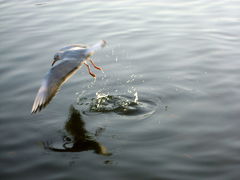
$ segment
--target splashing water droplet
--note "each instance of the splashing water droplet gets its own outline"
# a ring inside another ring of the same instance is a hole
[[[138,103],[138,93],[136,91],[134,95],[135,97],[134,102],[137,103]]]

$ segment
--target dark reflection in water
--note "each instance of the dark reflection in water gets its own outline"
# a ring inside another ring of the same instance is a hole
[[[45,143],[45,148],[51,150],[51,151],[62,152],[77,152],[93,150],[95,153],[103,155],[110,155],[112,154],[108,152],[106,147],[102,145],[93,138],[90,134],[85,128],[85,124],[83,120],[79,111],[77,110],[72,106],[71,105],[69,112],[69,118],[66,122],[65,124],[65,128],[66,132],[70,135],[64,135],[63,138],[63,143],[61,148],[54,147],[50,145],[48,144],[50,143]],[[96,130],[95,135],[95,136],[99,136],[102,131],[105,129],[101,128],[100,128]]]

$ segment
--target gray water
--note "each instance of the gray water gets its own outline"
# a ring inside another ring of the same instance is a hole
[[[240,90],[240,50],[240,2],[236,0],[202,1],[187,0],[127,1],[35,0],[0,0],[0,73],[1,77],[0,86],[1,99],[0,104],[0,180],[38,180],[121,179],[153,179],[194,180],[198,179],[217,180],[240,179],[240,157]],[[93,69],[97,76],[96,81],[89,75],[84,67],[67,82],[49,105],[38,114],[30,114],[32,104],[42,79],[49,68],[55,52],[66,45],[79,43],[91,45],[102,39],[108,42],[107,47],[93,56],[95,63],[104,69],[104,73]]]

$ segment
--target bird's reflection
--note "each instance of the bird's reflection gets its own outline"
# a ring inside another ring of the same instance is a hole
[[[98,154],[105,155],[110,155],[112,154],[107,151],[106,147],[105,147],[95,140],[85,128],[85,124],[82,119],[81,116],[80,112],[77,110],[72,106],[71,105],[69,112],[70,112],[69,117],[70,118],[67,120],[65,125],[65,129],[70,136],[64,135],[63,138],[63,143],[61,148],[52,147],[52,146],[44,144],[46,148],[52,151],[61,152],[78,152],[92,150],[96,153]],[[102,131],[102,129],[98,129],[95,134],[95,136],[100,132],[98,131]]]

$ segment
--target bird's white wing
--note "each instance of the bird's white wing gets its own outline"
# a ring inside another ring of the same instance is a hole
[[[89,53],[91,54],[100,49],[106,46],[106,44],[107,44],[105,40],[102,40],[92,46],[88,48],[87,47],[86,54],[90,54]]]
[[[85,45],[79,44],[75,44],[62,48],[61,51],[64,51],[75,47],[79,48],[83,48],[86,49],[86,53],[88,54],[89,53],[93,53],[98,50],[106,46],[107,42],[104,40],[102,40],[100,41],[93,45],[94,46],[89,47]]]
[[[79,44],[73,44],[68,46],[67,46],[59,50],[61,51],[65,51],[71,49],[75,47],[83,49],[81,48],[88,48],[88,46],[87,45]]]
[[[81,64],[82,63],[76,60],[62,60],[62,62],[52,67],[46,75],[39,89],[33,104],[32,109],[32,113],[35,113],[39,111],[47,105],[55,95],[62,84],[68,79],[80,68]]]

